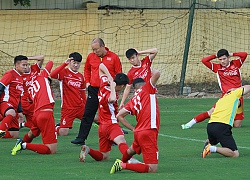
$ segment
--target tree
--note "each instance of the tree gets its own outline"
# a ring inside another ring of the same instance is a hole
[[[15,6],[19,4],[22,6],[24,6],[28,7],[32,4],[30,4],[30,0],[13,0],[14,2],[14,4]]]

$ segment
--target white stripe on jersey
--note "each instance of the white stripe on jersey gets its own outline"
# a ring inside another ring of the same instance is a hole
[[[115,114],[115,108],[113,104],[114,103],[108,103],[109,109],[110,111],[112,124],[117,123],[117,120]]]
[[[47,78],[44,78],[45,80],[47,92],[50,103],[54,103],[54,100],[51,92],[51,88],[49,82]]]
[[[9,86],[11,85],[7,85],[4,90],[4,94],[5,92],[3,99],[3,101],[8,101],[10,97],[9,94]]]
[[[63,80],[62,80],[60,81],[59,82],[60,91],[61,97],[61,109],[63,105]]]
[[[219,73],[217,72],[216,74],[219,86],[222,92],[221,80],[220,82],[220,80]]]
[[[151,112],[151,128],[157,128],[156,123],[156,113],[157,115],[156,108],[156,98],[155,94],[150,94],[150,98]]]

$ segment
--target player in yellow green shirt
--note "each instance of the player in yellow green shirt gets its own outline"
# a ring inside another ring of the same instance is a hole
[[[202,158],[204,158],[208,155],[212,153],[218,153],[228,157],[238,157],[239,155],[238,149],[232,134],[231,130],[233,125],[236,112],[239,106],[240,101],[239,100],[243,95],[249,93],[250,91],[250,85],[246,85],[236,89],[230,91],[217,101],[216,104],[214,111],[211,115],[210,119],[208,123],[207,128],[208,139],[204,146],[204,148],[202,154]],[[215,145],[217,144],[220,143],[222,147],[216,147]]]

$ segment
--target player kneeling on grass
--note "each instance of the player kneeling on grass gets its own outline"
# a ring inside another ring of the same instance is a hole
[[[233,90],[230,91],[217,101],[216,104],[215,108],[212,114],[208,123],[207,128],[208,139],[204,146],[204,148],[202,154],[202,158],[204,158],[208,155],[212,153],[218,153],[223,155],[227,157],[238,157],[239,155],[238,149],[234,139],[232,135],[232,131],[231,130],[233,126],[235,116],[238,108],[239,108],[240,98],[245,94],[249,93],[250,91],[250,85],[245,85],[240,88]],[[215,145],[217,144],[220,143],[222,147],[216,147]]]
[[[116,74],[115,79],[112,78],[108,70],[104,64],[100,64],[99,68],[100,82],[100,88],[98,93],[99,105],[99,125],[98,129],[99,139],[99,150],[94,150],[83,144],[79,157],[80,162],[84,162],[87,154],[97,161],[108,160],[110,153],[113,142],[117,144],[122,155],[128,148],[124,135],[121,128],[118,123],[116,116],[118,112],[118,92],[122,90],[129,81],[127,75],[120,73]],[[130,128],[133,132],[133,126],[130,126]]]
[[[16,144],[12,150],[11,154],[14,155],[19,151],[26,149],[36,152],[40,154],[55,154],[57,150],[57,139],[55,131],[55,123],[53,111],[55,102],[54,100],[52,91],[50,85],[49,79],[48,77],[53,65],[53,61],[49,61],[44,69],[32,82],[32,87],[30,90],[31,95],[34,106],[33,125],[28,133],[24,135],[24,139],[18,139]],[[40,136],[40,132],[42,134],[42,138],[43,144],[34,144],[30,143],[34,137]]]
[[[160,112],[158,102],[156,95],[157,90],[155,86],[160,76],[160,72],[156,70],[149,81],[145,82],[142,78],[138,78],[133,81],[133,85],[136,91],[134,96],[132,98],[119,112],[117,116],[119,120],[129,114],[135,115],[137,123],[134,130],[134,140],[131,147],[124,153],[121,160],[117,159],[111,169],[110,174],[120,171],[124,169],[133,171],[141,173],[153,173],[157,171],[158,167],[158,147],[157,143],[158,137],[158,133],[160,126]],[[135,154],[142,154],[144,163],[139,163],[131,164],[127,163],[128,159],[132,157]]]

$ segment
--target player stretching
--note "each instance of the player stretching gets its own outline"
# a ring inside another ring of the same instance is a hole
[[[138,78],[142,78],[146,81],[150,81],[149,80],[151,76],[151,67],[153,59],[154,59],[158,52],[157,48],[153,48],[151,49],[144,50],[142,51],[138,51],[135,49],[128,49],[126,52],[126,56],[131,64],[133,65],[129,71],[128,70],[127,76],[128,76],[130,81],[129,84],[126,85],[121,102],[119,108],[121,109],[124,105],[126,99],[127,99],[130,92],[131,86],[134,79]],[[141,54],[150,54],[141,60],[139,60],[139,55],[143,55]]]
[[[247,56],[247,52],[237,52],[230,54],[229,54],[227,50],[223,49],[220,49],[217,53],[217,55],[211,55],[202,59],[202,63],[210,69],[215,73],[217,74],[218,82],[222,93],[221,97],[231,89],[234,88],[238,88],[242,86],[241,74],[240,69],[244,62]],[[210,116],[214,110],[213,106],[209,111],[205,112],[202,113],[193,118],[192,120],[185,124],[181,125],[182,129],[187,129],[191,128],[194,124],[201,122],[210,117]],[[241,97],[240,100],[240,104],[235,117],[233,126],[236,127],[241,127],[242,121],[244,119],[243,104],[243,97]],[[220,63],[215,63],[209,62],[212,60],[216,58],[217,58],[219,59]],[[230,56],[237,56],[240,58],[230,61]]]
[[[208,123],[207,128],[208,139],[204,146],[204,148],[202,154],[202,158],[204,158],[208,155],[212,153],[218,153],[227,157],[238,157],[239,155],[238,149],[231,130],[233,125],[233,119],[235,116],[240,103],[240,98],[245,94],[249,93],[250,91],[250,85],[246,85],[242,87],[235,90],[233,90],[225,94],[222,98],[217,101],[215,108]],[[214,146],[219,143],[222,147],[220,147]]]
[[[75,118],[82,119],[84,112],[86,100],[85,87],[85,81],[83,75],[79,72],[78,72],[82,60],[82,56],[79,53],[75,52],[70,54],[68,59],[60,66],[55,69],[51,74],[51,77],[59,80],[60,82],[61,100],[61,117],[60,121],[59,126],[56,126],[56,131],[58,135],[64,136],[68,135],[69,129],[71,129]],[[68,64],[70,68],[65,68]]]
[[[98,130],[99,138],[99,151],[92,149],[85,145],[82,146],[81,152],[79,158],[80,162],[84,162],[87,154],[97,161],[108,160],[113,142],[117,144],[119,149],[122,154],[128,149],[124,135],[120,126],[119,125],[117,120],[115,116],[118,112],[118,92],[122,90],[129,81],[127,75],[120,73],[116,74],[114,81],[104,64],[100,64],[100,69],[99,73],[101,81],[100,88],[98,95],[99,103],[99,126]],[[133,126],[130,126],[130,129],[133,130]]]
[[[145,82],[142,78],[138,78],[133,81],[133,85],[136,91],[135,94],[129,102],[118,112],[117,119],[123,118],[129,114],[135,115],[137,123],[134,130],[134,140],[131,147],[124,153],[121,160],[117,159],[111,169],[110,174],[123,170],[129,170],[141,173],[156,172],[158,168],[158,134],[160,126],[160,112],[158,102],[156,95],[157,90],[155,86],[160,76],[160,71],[155,71],[149,81]],[[135,154],[142,154],[144,163],[140,163],[130,164],[126,162]]]
[[[32,124],[32,119],[34,111],[34,105],[30,97],[29,92],[31,87],[32,79],[34,79],[40,72],[40,68],[41,70],[44,59],[44,56],[42,55],[38,55],[40,56],[36,56],[28,57],[28,62],[32,60],[36,60],[38,61],[34,64],[30,66],[27,66],[26,70],[25,68],[25,73],[22,74],[23,80],[23,92],[21,100],[23,112],[23,115],[25,115],[26,121],[20,123],[20,128],[25,127],[31,128]]]
[[[19,55],[14,58],[14,62],[15,68],[6,72],[0,81],[0,111],[1,115],[3,118],[0,125],[0,138],[4,137],[7,138],[17,138],[19,134],[19,128],[18,117],[17,112],[22,112],[21,103],[20,98],[21,100],[21,94],[23,91],[23,80],[22,75],[25,71],[28,65],[28,58],[25,56]]]
[[[28,133],[24,135],[24,139],[18,139],[16,144],[12,150],[11,154],[14,155],[19,151],[27,149],[35,152],[41,154],[55,154],[57,150],[57,139],[55,131],[55,123],[53,111],[54,107],[54,100],[52,91],[50,86],[49,75],[53,65],[53,61],[49,61],[46,66],[40,74],[33,79],[31,92],[30,91],[34,105],[33,125]],[[34,138],[40,135],[41,132],[43,144],[34,144],[30,143]]]

